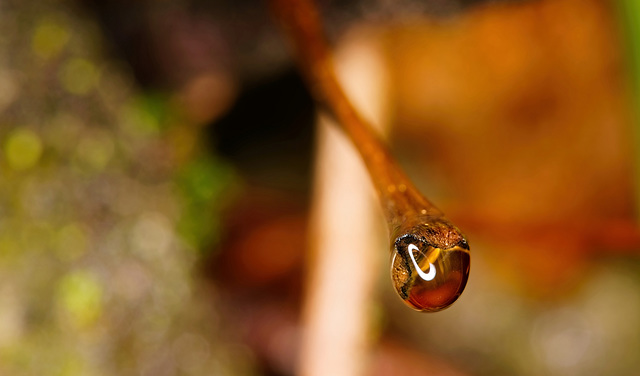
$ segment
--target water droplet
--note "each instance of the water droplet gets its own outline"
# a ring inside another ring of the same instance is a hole
[[[392,281],[397,292],[403,301],[412,308],[420,311],[431,312],[439,311],[446,308],[455,302],[465,288],[468,278],[470,266],[470,256],[466,241],[449,248],[437,248],[428,244],[423,240],[415,236],[407,235],[396,240],[392,254],[391,269]]]

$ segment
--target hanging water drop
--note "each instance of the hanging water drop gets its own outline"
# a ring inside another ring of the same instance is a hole
[[[409,306],[418,311],[435,312],[446,308],[455,302],[464,290],[468,279],[470,267],[470,257],[468,245],[464,239],[449,247],[439,247],[434,244],[429,244],[428,240],[414,234],[405,234],[397,239],[393,245],[391,265],[391,274],[394,287],[402,300]]]

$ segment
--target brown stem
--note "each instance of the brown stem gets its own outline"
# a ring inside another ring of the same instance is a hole
[[[466,285],[470,263],[469,247],[464,236],[431,202],[421,195],[395,161],[383,143],[370,126],[355,109],[348,99],[336,78],[328,46],[324,38],[318,13],[312,0],[271,0],[275,12],[292,39],[302,67],[318,101],[324,104],[349,136],[363,160],[380,199],[388,224],[392,241],[392,280],[399,295],[411,308],[432,312],[446,308],[456,300]]]
[[[353,107],[337,80],[328,47],[324,39],[318,13],[312,2],[305,0],[272,0],[276,12],[286,28],[296,47],[302,67],[318,100],[325,105],[342,126],[360,154],[367,168],[382,204],[388,222],[393,230],[410,217],[424,215],[438,217],[443,214],[418,191],[392,157],[383,143],[370,126]]]

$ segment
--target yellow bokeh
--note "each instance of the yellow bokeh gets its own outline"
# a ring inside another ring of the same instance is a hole
[[[74,327],[81,328],[85,328],[95,323],[102,313],[103,289],[96,277],[91,273],[87,271],[78,271],[65,275],[58,284],[58,289],[57,302],[63,314]]]
[[[96,171],[99,171],[105,168],[113,156],[115,151],[115,145],[111,136],[108,132],[96,130],[85,136],[78,143],[76,150],[76,156],[82,164]]]
[[[70,35],[68,30],[62,25],[58,23],[50,21],[44,21],[37,26],[32,37],[32,50],[39,56],[46,59],[56,56],[64,47],[67,43]]]
[[[63,67],[59,73],[59,78],[64,89],[73,94],[79,95],[83,95],[87,94],[95,88],[99,80],[99,74],[98,70],[94,64],[86,59],[75,58],[68,61]]]
[[[35,132],[27,129],[20,128],[15,130],[9,135],[5,145],[5,156],[10,167],[16,170],[20,171],[29,169],[37,164],[41,156],[43,148],[41,140]]]

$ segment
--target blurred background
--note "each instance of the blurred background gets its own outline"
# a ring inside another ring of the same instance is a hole
[[[304,326],[303,307],[310,298],[308,274],[314,269],[310,211],[314,204],[316,132],[316,107],[294,65],[289,47],[263,1],[199,1],[1,0],[0,5],[0,375],[297,375]],[[466,291],[452,308],[437,314],[420,314],[407,309],[390,288],[387,234],[375,232],[371,257],[381,260],[373,273],[373,296],[367,300],[362,375],[637,375],[640,371],[640,232],[638,227],[640,139],[638,135],[640,48],[640,7],[631,0],[444,1],[318,0],[330,39],[336,46],[374,45],[389,86],[385,92],[390,147],[417,186],[467,234],[472,248],[472,272]],[[354,33],[356,42],[344,43]]]

